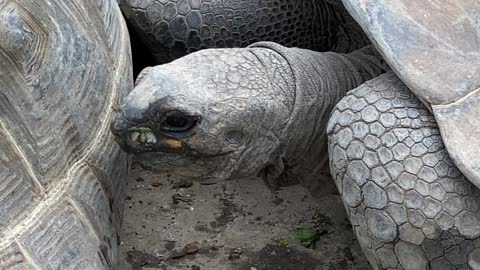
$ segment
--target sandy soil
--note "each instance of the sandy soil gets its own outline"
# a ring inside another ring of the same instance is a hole
[[[364,270],[370,269],[354,237],[338,194],[326,194],[314,199],[303,187],[291,186],[275,192],[269,191],[260,179],[249,179],[205,184],[177,179],[136,168],[132,172],[129,184],[129,192],[122,235],[120,270],[158,269],[221,270],[237,269],[242,270],[290,270],[321,270],[325,269]],[[320,232],[314,249],[304,248],[291,231],[296,228],[309,229],[316,229]]]

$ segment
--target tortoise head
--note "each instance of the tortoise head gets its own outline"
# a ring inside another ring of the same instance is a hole
[[[224,179],[249,175],[257,172],[268,164],[281,146],[281,133],[288,120],[293,100],[285,82],[289,69],[288,65],[284,65],[279,61],[286,61],[276,53],[270,50],[261,48],[248,48],[244,49],[211,49],[194,53],[170,63],[145,69],[137,79],[136,87],[123,101],[113,121],[111,129],[123,149],[133,154],[139,162],[156,170],[168,172],[182,176],[205,178]],[[262,60],[268,58],[270,63],[278,62],[276,67],[265,66]]]

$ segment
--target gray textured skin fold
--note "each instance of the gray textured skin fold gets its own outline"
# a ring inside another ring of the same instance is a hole
[[[292,71],[294,89],[288,89],[294,93],[293,107],[279,139],[282,144],[273,163],[274,168],[270,167],[264,168],[268,173],[262,175],[270,185],[287,184],[300,180],[310,189],[321,189],[323,185],[328,185],[329,180],[326,129],[329,116],[331,111],[338,101],[350,90],[390,69],[373,47],[366,47],[349,54],[341,54],[329,52],[321,53],[295,48],[287,48],[271,42],[260,42],[253,45],[249,48],[268,48],[280,54],[287,62]]]
[[[133,85],[128,32],[117,4],[114,0],[70,0],[66,1],[48,0],[0,0],[0,270],[25,269],[114,269],[118,256],[118,234],[122,219],[128,167],[127,156],[115,143],[109,129],[114,107]]]
[[[318,167],[324,170],[327,163],[325,128],[330,111],[339,99],[348,91],[385,71],[386,67],[384,62],[374,49],[367,47],[350,54],[322,53],[296,48],[287,48],[271,42],[261,42],[244,49],[210,49],[194,53],[168,64],[150,68],[144,71],[134,90],[124,100],[111,128],[124,148],[134,153],[139,160],[147,165],[163,170],[170,170],[174,173],[206,178],[225,179],[235,177],[260,174],[272,185],[295,180],[297,175],[304,175]],[[172,110],[179,110],[201,118],[201,122],[188,134],[168,134],[158,131],[160,116]],[[149,127],[157,141],[149,144],[132,142],[132,132],[127,131],[132,127]],[[238,134],[233,143],[230,134]],[[318,177],[314,180],[306,186],[313,186]],[[321,158],[324,162],[319,164]]]

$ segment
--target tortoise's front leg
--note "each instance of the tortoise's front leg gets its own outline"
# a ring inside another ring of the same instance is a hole
[[[365,255],[375,269],[432,269],[436,270],[449,269],[480,269],[480,190],[470,183],[453,164],[443,144],[434,118],[430,113],[396,76],[392,71],[364,84],[351,92],[336,106],[329,123],[329,150],[331,171],[342,197],[353,227]]]

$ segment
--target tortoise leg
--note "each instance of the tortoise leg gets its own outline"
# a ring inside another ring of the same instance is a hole
[[[470,183],[453,164],[442,142],[439,131],[433,116],[396,76],[392,71],[374,79],[349,92],[339,103],[334,110],[328,126],[330,165],[332,175],[340,192],[355,233],[365,255],[375,269],[432,269],[436,270],[449,269],[480,269],[480,190]]]

